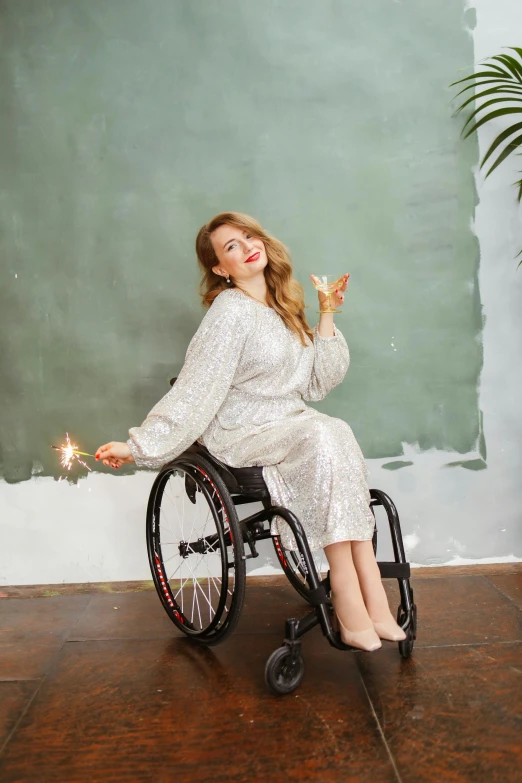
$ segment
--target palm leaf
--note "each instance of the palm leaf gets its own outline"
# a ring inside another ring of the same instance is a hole
[[[490,113],[476,122],[466,133],[463,138],[469,137],[472,133],[484,124],[496,118],[510,114],[517,114],[522,113],[522,108],[509,108],[499,109]]]
[[[496,55],[492,59],[502,62],[518,81],[522,83],[522,68],[518,62],[512,57],[508,55]]]
[[[508,155],[515,151],[518,147],[522,145],[522,135],[520,135],[506,146],[495,162],[486,174],[486,179],[508,156]],[[481,168],[483,164],[482,161]]]
[[[518,83],[511,79],[503,79],[491,78],[488,80],[469,84],[460,91],[455,97],[456,98],[460,95],[468,90],[473,89],[481,88],[488,85],[497,85],[497,89],[500,90],[504,89],[501,84],[501,82],[506,82],[506,88],[515,89],[518,87]]]
[[[500,74],[509,76],[510,75],[505,69],[491,63],[488,63],[486,67],[490,68],[493,72],[500,73]]]
[[[483,71],[481,72],[477,72],[454,82],[449,85],[451,86],[455,86],[474,79],[481,78],[498,78],[498,73],[490,71]],[[512,81],[512,78],[508,72],[502,72],[507,80]]]
[[[519,87],[514,84],[512,88],[504,87],[494,87],[474,95],[469,98],[456,110],[455,115],[459,114],[464,108],[472,102],[488,95],[502,93],[519,95],[522,96],[522,85]]]
[[[462,132],[463,134],[469,124],[479,112],[490,106],[494,104],[500,103],[504,103],[508,100],[511,102],[517,102],[522,103],[522,97],[513,99],[509,99],[504,97],[500,97],[489,100],[477,107],[472,113],[468,119],[463,127]]]
[[[509,127],[497,136],[497,137],[491,145],[484,157],[481,164],[481,168],[483,166],[492,154],[498,147],[502,142],[506,140],[509,136],[516,132],[522,129],[522,122]]]

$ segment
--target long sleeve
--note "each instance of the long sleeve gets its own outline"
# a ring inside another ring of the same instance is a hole
[[[311,375],[307,390],[302,396],[305,401],[318,401],[323,399],[333,388],[341,383],[347,371],[350,361],[349,349],[344,336],[334,323],[334,337],[321,337],[317,325],[314,330],[314,361]]]
[[[176,457],[197,440],[207,428],[222,404],[232,384],[250,328],[251,323],[248,318],[248,303],[241,297],[230,297],[224,291],[214,301],[205,315],[187,350],[184,364],[173,387],[152,409],[141,426],[130,429],[128,443],[136,464],[156,469]]]

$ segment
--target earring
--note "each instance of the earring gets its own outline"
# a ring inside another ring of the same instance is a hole
[[[226,280],[227,284],[230,284],[231,280],[230,282],[230,277],[227,277]]]

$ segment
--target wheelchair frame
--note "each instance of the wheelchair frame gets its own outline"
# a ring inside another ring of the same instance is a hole
[[[242,541],[240,558],[244,561],[258,557],[257,542],[272,538],[277,556],[285,574],[293,586],[314,608],[302,619],[290,618],[286,620],[283,644],[268,659],[265,670],[265,680],[269,688],[276,694],[290,693],[299,685],[304,674],[304,663],[301,651],[302,636],[319,624],[330,645],[341,650],[353,649],[342,642],[340,635],[333,625],[333,616],[329,594],[330,590],[329,575],[321,580],[314,561],[303,526],[295,514],[286,508],[272,504],[260,467],[248,468],[232,468],[219,461],[202,445],[196,442],[180,456],[162,468],[152,488],[147,515],[147,537],[150,566],[157,591],[167,612],[172,619],[172,609],[166,602],[165,581],[167,577],[158,566],[158,556],[151,545],[150,530],[156,528],[160,511],[157,500],[157,489],[168,472],[187,471],[195,459],[212,468],[224,483],[234,507],[248,503],[261,502],[265,508],[239,521]],[[397,578],[399,585],[401,602],[398,608],[397,621],[406,633],[406,639],[398,643],[401,656],[407,659],[411,654],[416,636],[416,608],[410,581],[410,565],[406,559],[397,509],[389,496],[381,490],[371,489],[371,507],[382,506],[387,514],[395,560],[391,562],[378,562],[381,578]],[[290,527],[297,545],[306,588],[301,589],[291,577],[284,551],[277,545],[278,537],[271,535],[271,521],[276,516],[283,518]],[[211,545],[210,538],[182,544],[193,552],[206,552]],[[215,644],[222,640],[229,631],[225,631],[216,642],[211,635],[196,640],[205,644]],[[244,581],[240,587],[240,612],[244,596],[245,574],[244,568],[238,577]],[[191,486],[185,478],[185,490],[190,499]],[[248,546],[249,554],[244,553],[244,545]],[[185,628],[174,620],[178,626],[187,633]],[[232,516],[229,507],[226,516]],[[376,541],[376,529],[374,537],[374,550]]]

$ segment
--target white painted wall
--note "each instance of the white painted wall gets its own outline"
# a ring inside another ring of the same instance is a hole
[[[413,466],[393,472],[380,468],[389,459],[368,461],[373,484],[391,494],[399,510],[410,559],[419,565],[488,562],[522,559],[522,479],[522,267],[518,273],[513,258],[522,246],[522,212],[517,206],[512,182],[516,179],[514,165],[501,167],[486,183],[477,171],[477,186],[480,200],[474,225],[481,247],[480,286],[486,321],[484,333],[484,367],[479,388],[487,448],[487,470],[475,472],[459,468],[444,468],[445,463],[463,459],[463,455],[435,451],[421,453],[412,445],[404,444],[405,458],[413,460]],[[129,477],[94,474],[74,486],[39,477],[13,486],[0,481],[0,585],[150,579],[145,547],[144,520],[148,494],[154,478],[153,473],[140,473]],[[476,61],[499,52],[503,46],[522,45],[522,3],[518,0],[476,0],[477,25],[473,33]],[[267,543],[260,558],[250,563],[254,573],[273,573],[277,570]],[[482,129],[479,140],[482,154],[499,128]],[[388,543],[381,534],[379,556],[383,560],[391,557]]]

